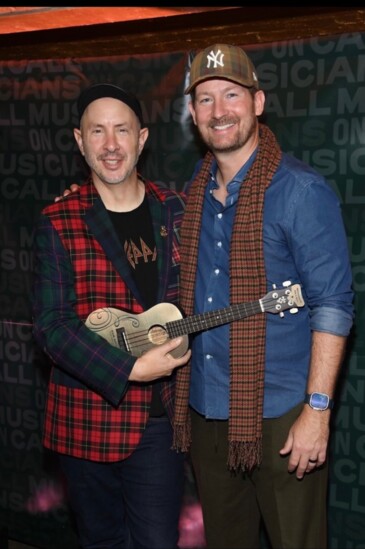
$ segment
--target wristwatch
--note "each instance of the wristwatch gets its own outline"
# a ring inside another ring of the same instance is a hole
[[[304,403],[309,404],[310,407],[315,410],[323,411],[327,409],[332,409],[334,406],[334,400],[324,393],[314,392],[313,393],[305,395]]]

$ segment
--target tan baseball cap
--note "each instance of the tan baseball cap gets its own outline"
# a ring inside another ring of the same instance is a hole
[[[194,58],[191,65],[189,86],[185,89],[184,93],[188,94],[201,82],[206,80],[219,78],[226,79],[244,86],[259,88],[259,83],[255,68],[248,56],[241,47],[225,44],[216,44],[206,48],[198,53]]]

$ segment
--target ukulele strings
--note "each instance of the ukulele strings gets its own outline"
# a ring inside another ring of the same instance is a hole
[[[117,318],[113,323],[117,333],[123,332],[128,343],[134,346],[141,346],[146,343],[161,344],[167,341],[167,339],[194,332],[204,330],[240,319],[242,312],[249,316],[258,312],[257,307],[257,302],[233,305],[229,307],[187,317],[168,322],[164,325],[158,324],[152,325],[147,329],[128,329],[123,325],[124,317]],[[188,330],[181,331],[180,326],[187,326]],[[121,327],[116,326],[122,322]],[[135,317],[132,321],[136,322]],[[272,301],[271,299],[266,301]]]
[[[280,300],[274,299],[268,294],[256,302],[233,305],[229,307],[170,321],[163,325],[157,323],[143,329],[133,328],[133,322],[137,327],[139,323],[136,318],[132,318],[128,329],[125,324],[126,316],[117,317],[112,324],[118,336],[118,342],[122,337],[129,346],[136,347],[142,346],[146,344],[157,345],[163,344],[170,338],[207,329],[244,318],[241,314],[244,310],[246,317],[266,310],[270,310],[269,306],[277,305],[281,302],[277,310],[273,309],[270,312],[278,312],[287,308],[288,296],[282,296]],[[265,306],[260,310],[256,309],[259,303]],[[187,330],[181,330],[181,327],[188,326]]]

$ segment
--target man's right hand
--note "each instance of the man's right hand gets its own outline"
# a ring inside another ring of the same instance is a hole
[[[169,341],[161,345],[153,347],[136,360],[129,377],[129,381],[150,382],[165,376],[170,376],[177,367],[185,365],[191,357],[191,352],[190,348],[181,358],[175,358],[169,353],[182,343],[182,338],[180,337]]]
[[[63,195],[59,196],[56,197],[54,201],[57,202],[61,200],[64,197],[74,192],[78,191],[80,187],[78,184],[74,183],[72,184],[71,184],[70,188],[64,190]]]

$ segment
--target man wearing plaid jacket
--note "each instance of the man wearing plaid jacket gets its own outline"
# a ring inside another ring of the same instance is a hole
[[[80,128],[74,130],[76,142],[91,170],[90,178],[81,186],[80,191],[46,207],[41,214],[35,237],[36,263],[33,290],[34,337],[52,361],[45,414],[43,443],[45,447],[57,453],[67,482],[67,492],[76,521],[81,548],[110,548],[139,547],[165,549],[177,548],[179,515],[183,491],[183,455],[171,450],[172,438],[171,424],[174,402],[175,369],[185,364],[190,356],[190,350],[180,359],[170,354],[181,342],[181,338],[167,341],[148,350],[137,358],[121,345],[114,346],[104,337],[84,324],[88,316],[99,308],[115,308],[137,315],[160,302],[177,303],[179,282],[179,231],[184,208],[184,197],[175,192],[142,179],[135,168],[149,132],[143,124],[141,107],[137,99],[117,86],[98,84],[86,89],[78,100]]]

